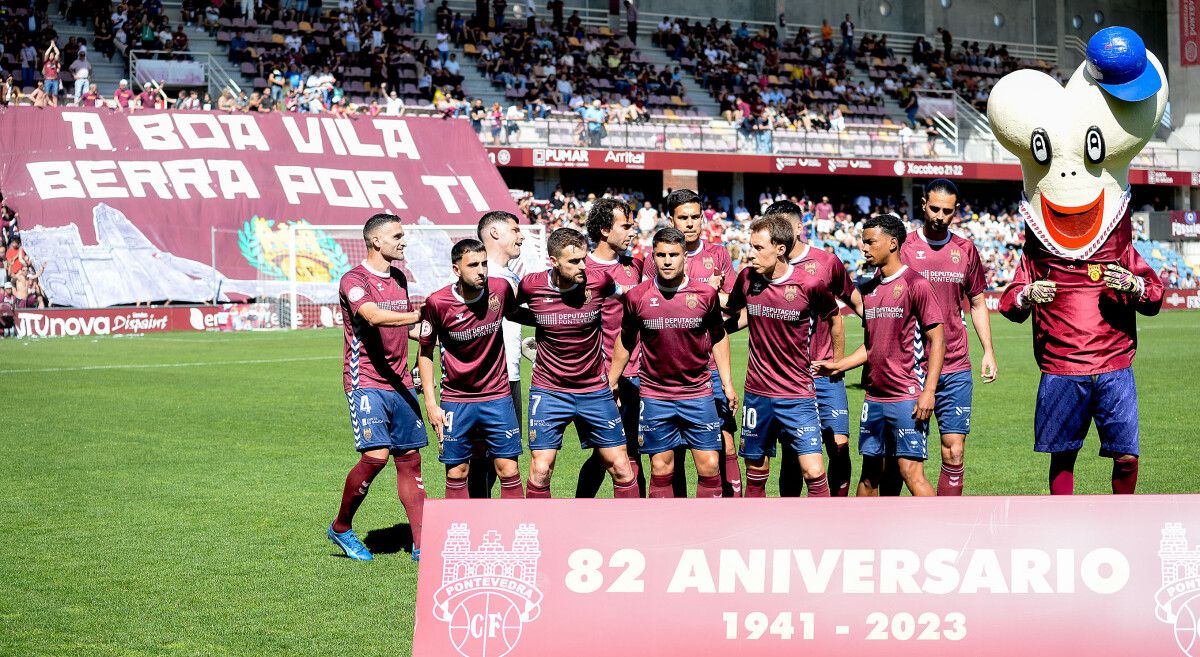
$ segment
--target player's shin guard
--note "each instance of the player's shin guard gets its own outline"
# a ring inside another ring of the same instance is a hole
[[[662,475],[652,475],[649,490],[648,498],[675,498],[673,485],[674,473]]]
[[[500,477],[501,492],[500,499],[523,499],[524,496],[520,474],[516,474],[508,477]]]
[[[1137,482],[1139,462],[1136,457],[1128,460],[1114,459],[1112,473],[1112,492],[1115,494],[1134,494]]]
[[[839,444],[831,439],[827,443],[829,459],[829,465],[827,471],[827,475],[831,496],[838,497],[847,497],[849,492],[851,473],[851,457],[848,443]]]
[[[758,470],[747,467],[746,472],[746,485],[744,493],[744,497],[749,498],[766,498],[766,488],[769,476],[769,470]]]
[[[823,474],[815,478],[809,479],[804,479],[808,489],[808,497],[830,497],[830,489],[827,475]]]
[[[537,485],[530,481],[527,486],[526,494],[525,495],[526,499],[548,499],[552,498],[549,484],[542,486]]]
[[[469,499],[467,478],[455,478],[447,476],[446,481],[446,486],[445,499]]]
[[[606,467],[602,458],[597,451],[593,451],[590,457],[584,461],[579,473],[575,498],[595,498],[608,475]]]
[[[965,466],[961,464],[956,466],[953,466],[943,463],[941,467],[937,488],[937,496],[962,496],[964,484],[964,474]]]
[[[613,488],[614,498],[619,499],[636,499],[640,498],[640,494],[636,477],[623,484],[613,481]]]
[[[723,483],[722,497],[742,497],[742,476],[739,459],[736,452],[724,454],[722,473]]]
[[[414,548],[419,549],[421,545],[421,533],[423,518],[423,507],[426,497],[426,492],[424,488],[421,467],[421,457],[420,452],[414,451],[410,454],[394,456],[394,462],[397,472],[397,487],[398,495],[407,515],[413,535]]]
[[[696,498],[722,498],[722,482],[719,474],[708,476],[699,476],[696,492]]]
[[[351,529],[353,516],[367,494],[371,482],[387,464],[387,459],[379,459],[363,454],[358,463],[354,466],[346,477],[341,502],[338,513],[333,523],[334,532],[341,533]]]
[[[1055,495],[1072,495],[1074,490],[1074,467],[1078,451],[1051,453],[1049,480],[1050,494]]]

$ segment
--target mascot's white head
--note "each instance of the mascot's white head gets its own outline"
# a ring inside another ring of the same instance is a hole
[[[1157,58],[1145,49],[1142,39],[1129,28],[1111,27],[1097,32],[1088,42],[1087,60],[1076,70],[1064,88],[1054,78],[1035,70],[1018,70],[1003,77],[993,88],[988,105],[988,117],[994,134],[1003,147],[1021,160],[1025,198],[1022,210],[1027,227],[1051,253],[1070,259],[1086,259],[1097,251],[1123,217],[1128,203],[1128,171],[1131,160],[1147,145],[1165,111],[1168,95],[1165,72]]]

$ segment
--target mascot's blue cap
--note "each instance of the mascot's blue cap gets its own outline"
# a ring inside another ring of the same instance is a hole
[[[1163,84],[1157,70],[1149,61],[1143,40],[1132,29],[1115,26],[1102,29],[1092,36],[1088,43],[1086,70],[1102,89],[1118,99],[1129,102],[1141,101],[1157,93]]]

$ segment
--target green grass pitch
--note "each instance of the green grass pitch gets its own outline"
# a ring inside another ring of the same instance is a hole
[[[377,561],[366,565],[341,558],[323,535],[337,506],[344,475],[355,461],[341,381],[341,331],[233,334],[164,334],[145,337],[0,342],[0,377],[6,390],[0,439],[0,518],[7,538],[0,544],[0,655],[45,656],[407,655],[411,647],[416,568],[401,545],[405,522],[390,467],[377,479],[356,520],[356,528],[377,551]],[[1156,318],[1139,318],[1140,349],[1136,363],[1140,399],[1143,454],[1139,493],[1180,493],[1198,490],[1197,398],[1190,365],[1200,362],[1200,312],[1165,312]],[[1031,353],[1030,329],[993,316],[1000,380],[975,386],[973,434],[968,442],[966,484],[968,494],[1045,494],[1047,457],[1032,452],[1032,414],[1038,375]],[[1080,493],[1106,493],[1111,462],[1097,458],[1093,431],[1076,474]],[[582,455],[568,436],[554,482],[555,497],[570,496]],[[425,451],[425,483],[432,496],[441,497],[444,477],[433,445]],[[735,382],[744,381],[745,334],[735,338]],[[863,391],[850,387],[853,433]],[[848,322],[851,348],[862,339],[856,322]],[[935,479],[938,468],[936,442],[926,471]]]

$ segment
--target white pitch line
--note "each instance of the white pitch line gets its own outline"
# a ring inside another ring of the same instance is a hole
[[[147,369],[204,366],[237,365],[301,362],[339,359],[341,356],[315,356],[313,357],[303,357],[272,359],[259,359],[224,361],[216,361],[115,365],[97,365],[73,367],[38,368],[0,370],[0,374],[59,372],[70,372],[94,370]]]

